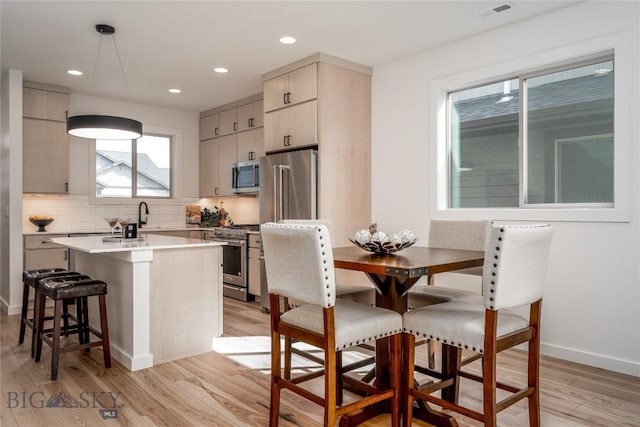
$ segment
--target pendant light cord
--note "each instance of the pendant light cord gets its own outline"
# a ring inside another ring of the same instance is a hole
[[[127,78],[124,69],[123,64],[117,43],[115,37],[115,33],[108,34],[113,38],[113,42],[116,54],[119,64],[122,76],[126,91],[127,98],[131,101],[131,96]],[[95,89],[95,86],[99,69],[100,56],[102,47],[102,42],[105,35],[103,32],[100,32],[100,37],[95,61],[94,62],[94,70],[92,78],[92,89]]]
[[[127,93],[127,96],[130,101],[131,97],[129,87],[125,72],[124,71],[123,65],[118,47],[117,42],[116,44],[115,34],[112,35],[113,38],[115,50],[117,55],[120,67],[124,82]]]

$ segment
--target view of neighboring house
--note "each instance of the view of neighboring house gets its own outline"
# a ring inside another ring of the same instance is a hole
[[[132,171],[134,170],[131,152],[100,150],[96,150],[96,196],[101,197],[126,197],[131,195],[131,190],[134,184]],[[145,153],[138,153],[136,166],[137,172],[136,176],[137,194],[141,197],[147,196],[166,197],[170,195],[170,168],[161,168]]]

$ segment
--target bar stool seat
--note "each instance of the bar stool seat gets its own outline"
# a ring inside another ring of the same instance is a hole
[[[37,322],[35,315],[36,302],[34,301],[33,317],[28,317],[29,308],[30,288],[36,290],[40,280],[50,277],[73,276],[79,276],[79,273],[62,268],[45,268],[43,269],[23,270],[23,294],[20,325],[19,336],[19,344],[23,344],[26,330],[28,326],[32,331],[31,357],[35,356],[35,348],[36,328],[33,327]],[[63,310],[65,317],[65,327],[68,327],[68,305],[71,301],[63,306]],[[51,317],[44,320],[51,320]]]
[[[59,357],[60,353],[81,350],[89,351],[91,347],[102,346],[105,367],[110,368],[111,364],[106,303],[107,283],[84,276],[84,278],[79,279],[71,277],[55,277],[42,280],[37,290],[38,306],[38,335],[37,339],[35,361],[40,362],[43,341],[52,347],[51,380],[57,380]],[[78,324],[64,330],[61,328],[62,312],[63,303],[70,300],[76,300]],[[101,330],[99,331],[89,325],[88,308],[88,297],[97,296],[99,300]],[[53,330],[44,330],[42,324],[44,317],[46,298],[50,298],[54,301]],[[79,344],[61,347],[60,337],[73,334],[78,332]],[[99,337],[99,341],[91,342],[89,334]]]

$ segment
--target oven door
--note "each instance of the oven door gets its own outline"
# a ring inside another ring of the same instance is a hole
[[[243,288],[247,288],[247,253],[246,240],[215,238],[211,240],[225,242],[228,244],[223,246],[223,282]]]

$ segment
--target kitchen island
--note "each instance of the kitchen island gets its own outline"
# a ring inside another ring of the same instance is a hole
[[[71,255],[70,269],[107,282],[107,307],[112,356],[131,371],[147,368],[157,364],[213,350],[211,341],[222,334],[222,253],[221,246],[225,243],[158,235],[148,235],[139,240],[104,241],[102,236],[51,238],[52,242],[69,248]],[[97,304],[90,307],[90,323],[99,325]]]

